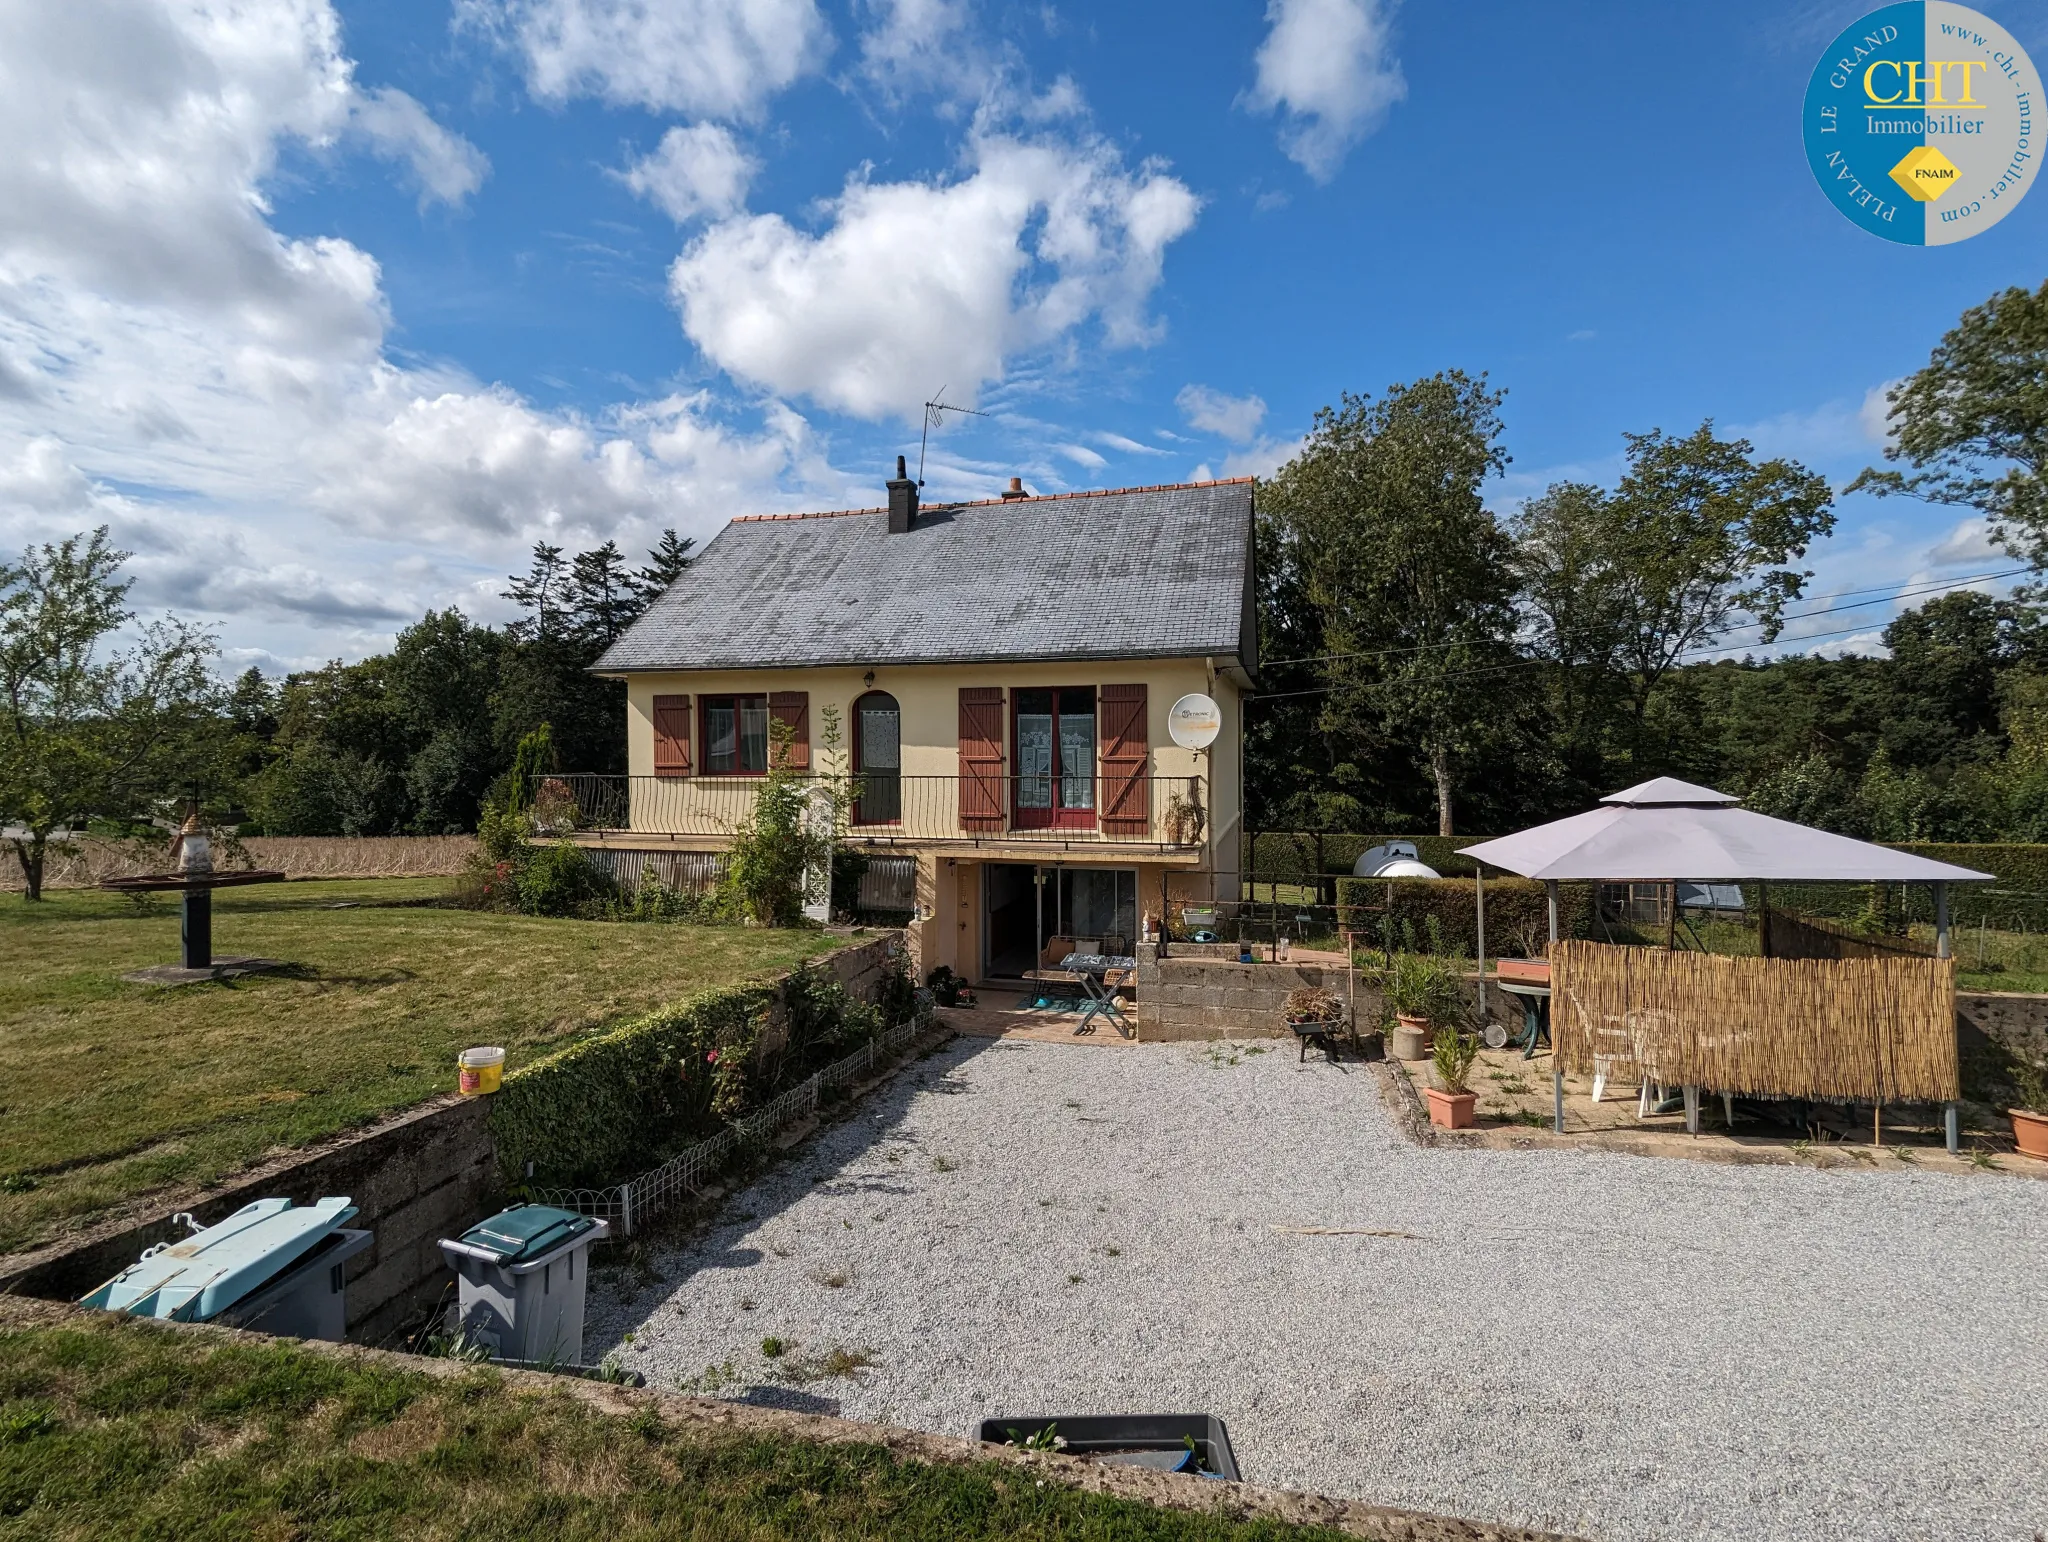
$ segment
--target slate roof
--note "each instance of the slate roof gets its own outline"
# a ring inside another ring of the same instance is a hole
[[[910,532],[889,534],[884,509],[825,514],[745,516],[731,520],[687,571],[593,666],[600,672],[849,665],[1216,656],[1255,668],[1249,569],[1254,483],[1248,479],[924,507]]]

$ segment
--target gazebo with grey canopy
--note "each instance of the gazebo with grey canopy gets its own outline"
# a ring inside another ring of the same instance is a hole
[[[1991,880],[1991,875],[1744,810],[1731,795],[1668,777],[1655,779],[1602,799],[1600,808],[1460,850],[1462,856],[1547,885],[1549,940],[1557,942],[1560,882],[1926,882],[1934,899],[1937,958],[1950,957],[1947,883]],[[1484,992],[1484,878],[1478,881],[1480,980]],[[1563,1070],[1554,1069],[1555,1128],[1564,1128]],[[1952,1103],[1945,1109],[1949,1150],[1958,1148],[1957,1108]]]

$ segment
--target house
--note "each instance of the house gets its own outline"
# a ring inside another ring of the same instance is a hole
[[[594,667],[627,683],[628,776],[609,789],[612,827],[579,834],[627,882],[651,859],[672,879],[708,873],[768,767],[773,719],[790,726],[792,763],[819,777],[858,779],[846,844],[869,856],[863,902],[906,912],[921,968],[945,964],[972,979],[1018,975],[1054,936],[1101,938],[1133,948],[1146,918],[1237,895],[1241,819],[1241,702],[1255,668],[1252,479],[1040,496],[1012,487],[996,499],[924,507],[900,459],[885,507],[828,513],[736,517]],[[1220,707],[1221,731],[1205,749],[1180,748],[1169,733],[1169,709],[1192,694]]]

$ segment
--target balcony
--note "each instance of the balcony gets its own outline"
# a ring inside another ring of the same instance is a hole
[[[851,800],[851,812],[840,839],[862,847],[1010,847],[1191,853],[1200,849],[1208,829],[1201,777],[950,776],[894,775],[811,780]],[[537,778],[533,796],[536,825],[540,834],[645,835],[715,844],[749,822],[762,781],[759,777],[663,777],[574,773]]]

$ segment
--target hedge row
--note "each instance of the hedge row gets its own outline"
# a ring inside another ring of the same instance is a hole
[[[1429,946],[1429,919],[1434,917],[1443,949],[1457,956],[1473,957],[1476,947],[1476,899],[1474,879],[1342,879],[1337,882],[1339,925],[1372,938],[1389,937],[1397,947]],[[1488,956],[1539,956],[1548,944],[1547,890],[1541,882],[1523,879],[1488,879],[1485,887]],[[1563,938],[1587,938],[1593,933],[1594,885],[1570,883],[1560,885],[1559,926]]]
[[[777,992],[771,985],[711,990],[565,1048],[506,1076],[490,1110],[489,1123],[502,1172],[508,1181],[571,1186],[600,1184],[658,1160],[665,1152],[714,1131],[721,1119],[745,1114],[748,1101],[747,1064],[758,1046]]]
[[[1482,836],[1316,834],[1278,831],[1260,833],[1251,840],[1246,878],[1260,882],[1298,883],[1318,875],[1350,876],[1359,854],[1393,839],[1409,842],[1417,848],[1419,859],[1444,876],[1471,876],[1476,864],[1456,851],[1489,838]]]
[[[912,1011],[912,991],[899,957],[881,982],[876,1005],[856,999],[828,973],[804,964],[777,983],[713,989],[581,1041],[505,1076],[488,1121],[502,1171],[508,1182],[560,1186],[591,1186],[617,1181],[751,1113],[819,1066],[848,1053]]]
[[[1985,921],[1991,925],[2048,930],[2048,844],[2000,843],[1890,843],[1894,849],[1995,875],[1991,883],[1958,883],[1950,887],[1951,917],[1958,927]],[[1421,860],[1448,877],[1470,877],[1475,865],[1455,850],[1488,837],[1389,836],[1266,832],[1253,840],[1247,880],[1258,882],[1302,882],[1318,876],[1339,878],[1339,903],[1344,904],[1342,881],[1361,852],[1392,838],[1414,842]],[[1850,920],[1873,908],[1868,884],[1783,884],[1769,886],[1773,907],[1819,916]],[[1917,923],[1932,921],[1932,899],[1925,884],[1893,885],[1890,905]],[[1752,910],[1756,902],[1755,885],[1744,886],[1745,902]],[[1495,883],[1488,880],[1490,906]],[[1319,840],[1322,868],[1316,868]]]

